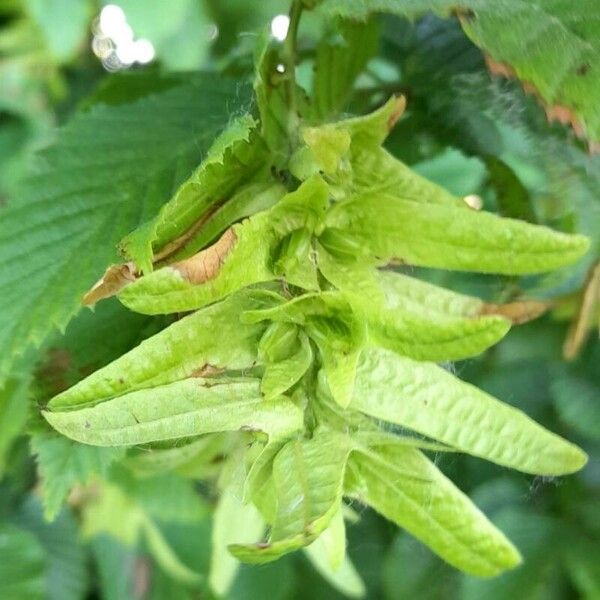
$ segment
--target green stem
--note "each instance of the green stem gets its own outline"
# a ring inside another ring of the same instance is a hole
[[[282,49],[282,57],[286,74],[286,83],[287,97],[290,121],[289,124],[291,134],[295,130],[298,120],[296,96],[296,87],[295,70],[297,58],[297,37],[299,24],[303,8],[303,4],[302,0],[293,0],[290,10],[288,31]]]

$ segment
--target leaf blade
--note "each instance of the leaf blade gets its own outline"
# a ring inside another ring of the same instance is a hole
[[[560,475],[574,472],[583,467],[588,458],[581,449],[543,428],[517,409],[504,404],[475,387],[459,380],[432,363],[420,363],[384,350],[370,350],[363,353],[357,374],[351,406],[371,416],[402,425],[468,453],[524,472],[546,475]]]

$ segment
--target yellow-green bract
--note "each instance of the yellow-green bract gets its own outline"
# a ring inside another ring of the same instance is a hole
[[[462,452],[531,474],[556,475],[571,473],[583,467],[587,458],[580,449],[540,426],[522,413],[455,377],[431,361],[457,360],[477,355],[500,340],[520,317],[514,305],[491,304],[384,269],[391,259],[419,266],[515,275],[544,272],[577,260],[588,247],[588,239],[470,209],[462,200],[414,173],[380,146],[405,106],[402,99],[393,99],[367,117],[299,129],[296,144],[285,161],[286,139],[275,125],[279,111],[262,110],[264,141],[249,119],[234,123],[217,142],[208,158],[154,220],[129,238],[129,254],[137,262],[136,279],[120,290],[119,299],[131,309],[151,315],[196,310],[49,402],[44,417],[60,432],[82,443],[110,446],[165,445],[155,462],[129,456],[129,465],[143,474],[164,465],[178,469],[190,457],[210,463],[221,452],[239,466],[246,505],[227,486],[217,513],[217,541],[242,561],[262,564],[305,546],[322,567],[344,565],[345,534],[342,513],[343,497],[359,499],[416,536],[451,564],[474,575],[493,576],[520,563],[519,552],[420,451]],[[257,532],[270,527],[267,541],[233,540],[225,522],[230,509],[249,514]],[[223,562],[212,570],[215,589],[229,584],[235,567]],[[261,82],[259,97],[284,98]],[[413,436],[394,434],[386,423],[413,431]],[[546,307],[539,301],[532,314]]]

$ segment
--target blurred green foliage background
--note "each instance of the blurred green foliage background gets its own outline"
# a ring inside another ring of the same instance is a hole
[[[534,478],[460,455],[439,456],[438,464],[517,545],[526,559],[522,568],[491,581],[480,581],[456,572],[407,535],[374,514],[354,505],[358,521],[349,528],[349,552],[373,599],[459,599],[472,600],[600,598],[600,347],[596,331],[590,333],[576,360],[564,361],[562,348],[585,291],[586,276],[598,256],[600,235],[600,161],[564,126],[548,124],[541,106],[514,82],[490,77],[480,51],[468,41],[456,21],[426,17],[412,24],[394,17],[381,17],[379,50],[359,79],[346,111],[363,114],[397,91],[407,95],[408,111],[388,139],[387,148],[418,171],[458,195],[479,194],[487,210],[592,236],[595,249],[579,265],[550,276],[520,279],[404,270],[495,302],[525,295],[556,300],[558,308],[538,320],[512,330],[505,340],[481,357],[449,366],[462,378],[520,408],[547,427],[582,446],[591,457],[582,473],[563,479]],[[129,474],[113,469],[46,430],[37,416],[36,404],[117,356],[166,324],[164,320],[132,315],[112,301],[76,317],[65,331],[19,361],[0,394],[0,599],[49,598],[60,600],[99,598],[108,600],[211,598],[206,582],[187,587],[166,573],[141,537],[125,533],[132,520],[143,514],[155,523],[181,562],[202,574],[209,572],[212,490],[196,487],[173,473],[132,483]],[[148,40],[142,62],[129,65],[132,53],[118,52],[101,34],[101,3],[90,0],[1,0],[0,5],[0,205],[16,197],[34,151],[52,142],[58,127],[99,98],[117,104],[170,85],[166,73],[217,69],[246,82],[252,79],[252,53],[258,34],[289,8],[284,0],[202,0],[123,0],[119,1],[135,40]],[[293,555],[267,566],[242,568],[227,598],[245,600],[331,599],[341,597],[312,567],[304,556]],[[82,510],[95,490],[78,484],[91,471],[105,476],[127,496],[118,514]],[[323,27],[317,16],[310,15],[302,25],[301,52],[317,39]],[[68,504],[51,523],[45,519],[40,496],[56,511],[72,486]],[[300,84],[310,86],[311,64],[309,53],[298,68]],[[120,86],[122,74],[108,71],[134,71],[138,84]],[[37,464],[43,472],[63,479],[41,483]]]

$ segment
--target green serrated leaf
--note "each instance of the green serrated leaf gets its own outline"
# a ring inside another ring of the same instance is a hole
[[[31,437],[32,452],[36,457],[40,474],[42,478],[42,493],[45,519],[51,520],[55,519],[72,487],[77,484],[87,484],[94,478],[98,476],[106,476],[112,463],[124,456],[124,452],[120,449],[96,448],[74,442],[66,438],[50,434],[36,434]]]
[[[145,540],[151,553],[156,561],[171,577],[188,584],[196,584],[201,580],[201,576],[183,563],[165,539],[152,516],[132,497],[123,490],[113,484],[103,484],[93,502],[86,505],[83,517],[82,532],[85,537],[93,537],[106,533],[116,538],[124,544],[130,546],[136,546],[141,539]]]
[[[543,428],[519,410],[500,402],[472,385],[463,382],[433,363],[420,363],[385,350],[369,350],[363,352],[358,368],[351,406],[371,416],[401,425],[473,455],[525,472],[546,475],[560,475],[574,472],[582,468],[587,460],[586,454],[576,446]]]
[[[388,12],[415,19],[431,10],[444,17],[457,12],[464,29],[471,39],[496,61],[506,63],[522,81],[534,86],[548,105],[563,105],[572,110],[573,116],[592,140],[600,140],[600,111],[593,99],[597,97],[600,84],[599,73],[592,68],[600,59],[600,31],[595,20],[588,19],[596,7],[594,0],[579,2],[577,6],[533,0],[529,2],[517,2],[506,0],[489,3],[483,0],[462,0],[458,6],[453,0],[423,0],[415,2],[407,0],[325,0],[321,7],[327,13],[348,18],[363,19],[376,12]]]
[[[462,492],[457,489],[420,451],[399,444],[355,453],[351,456],[346,483],[346,492],[366,503],[428,545],[445,560],[457,568],[479,576],[493,576],[518,565],[520,561],[519,553],[500,531],[496,529]],[[407,477],[406,470],[415,475]]]
[[[78,309],[81,296],[103,269],[116,259],[114,248],[119,239],[149,217],[172,192],[173,185],[185,178],[229,117],[234,97],[242,103],[247,96],[246,89],[218,75],[200,74],[189,79],[187,83],[127,104],[116,106],[97,105],[76,117],[59,132],[57,142],[40,157],[40,167],[31,175],[10,204],[0,212],[0,343],[4,349],[0,363],[0,373],[5,374],[18,354],[31,344],[38,344],[55,328],[63,328]]]
[[[373,19],[366,23],[361,23],[354,21],[344,21],[335,23],[334,34],[325,37],[316,47],[311,113],[313,119],[321,121],[334,117],[345,109],[357,77],[364,70],[369,60],[377,53],[378,31],[377,22]]]
[[[28,496],[18,509],[17,513],[13,516],[13,521],[25,530],[34,534],[44,548],[47,558],[45,597],[49,600],[84,600],[89,590],[90,580],[88,566],[88,556],[87,551],[80,539],[77,523],[72,513],[67,510],[62,511],[52,523],[48,523],[43,516],[43,509],[38,499],[33,496]]]
[[[569,235],[520,221],[501,218],[489,213],[466,210],[442,205],[424,204],[401,200],[392,196],[371,194],[356,197],[335,206],[327,215],[326,228],[320,239],[321,243],[327,247],[329,236],[338,234],[350,238],[363,249],[363,254],[375,256],[387,261],[395,257],[413,265],[502,274],[523,274],[547,271],[575,262],[589,249],[589,239],[580,235]]]
[[[6,464],[8,453],[15,440],[21,433],[27,420],[29,409],[31,376],[24,375],[23,377],[12,377],[6,380],[3,385],[0,385],[0,477],[3,474]]]
[[[4,559],[0,562],[0,595],[7,600],[21,600],[26,597],[35,600],[42,600],[45,596],[45,578],[47,558],[42,546],[32,533],[5,522],[0,522],[0,551]]]
[[[85,444],[104,446],[129,446],[164,440],[169,440],[225,431],[247,431],[267,434],[272,437],[284,437],[300,429],[302,425],[302,412],[286,399],[279,399],[267,402],[262,399],[259,389],[259,381],[249,378],[224,378],[206,379],[198,377],[128,393],[90,408],[58,412],[44,411],[43,415],[54,428],[64,435]]]

